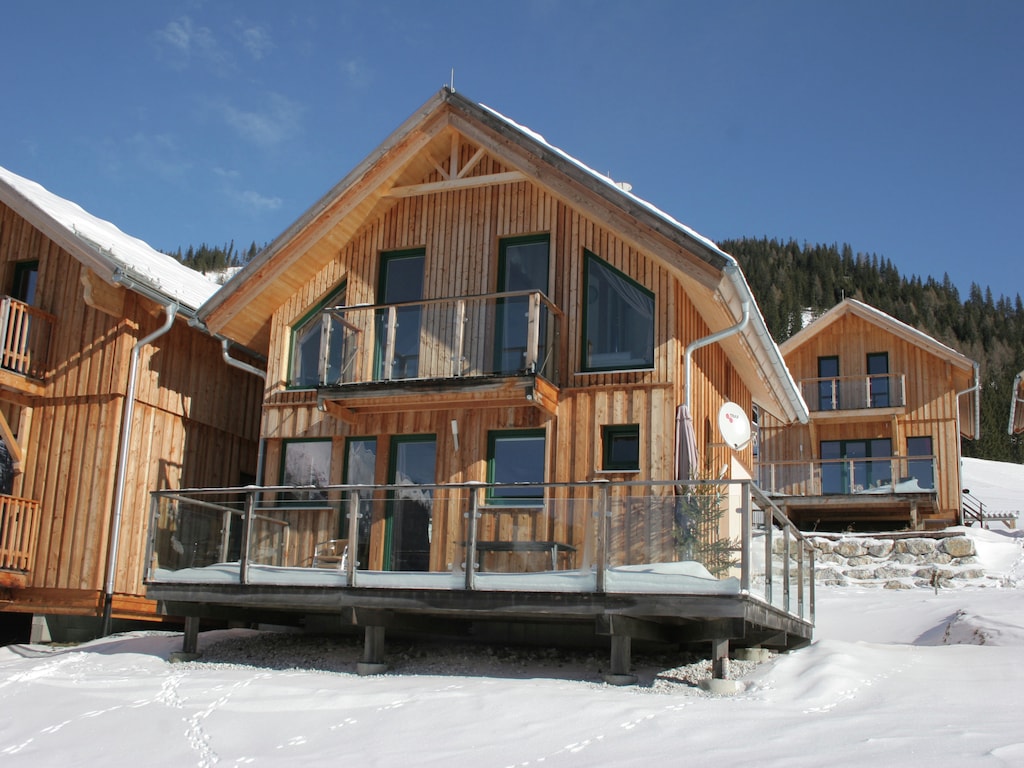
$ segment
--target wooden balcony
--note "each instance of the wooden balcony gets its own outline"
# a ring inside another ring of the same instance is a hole
[[[0,586],[22,586],[34,560],[38,535],[39,513],[39,503],[33,500],[0,494]]]
[[[26,394],[41,394],[43,381],[48,370],[51,341],[56,318],[52,315],[9,296],[2,296],[0,300],[0,388]]]
[[[318,380],[318,404],[345,419],[365,410],[377,413],[402,410],[526,406],[554,412],[559,391],[558,348],[561,312],[539,291],[525,291],[384,305],[331,307],[323,312]]]
[[[842,418],[850,418],[850,411],[864,411],[876,416],[883,412],[902,412],[906,405],[905,374],[881,374],[875,375],[817,378],[800,380],[801,392],[815,418],[827,417],[831,412]]]

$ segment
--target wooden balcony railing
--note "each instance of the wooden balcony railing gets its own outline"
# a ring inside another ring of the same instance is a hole
[[[318,383],[324,388],[378,382],[537,374],[557,384],[559,311],[540,291],[523,291],[467,297],[428,300],[387,305],[344,306],[324,310]]]
[[[0,494],[0,570],[29,571],[34,560],[38,535],[39,505],[38,501]]]
[[[800,383],[803,396],[811,412],[854,410],[897,407],[906,406],[905,376],[901,374],[881,374],[877,375],[802,379]]]
[[[34,379],[43,380],[48,366],[51,340],[56,318],[52,315],[9,296],[2,296],[0,300],[0,369],[10,371]]]

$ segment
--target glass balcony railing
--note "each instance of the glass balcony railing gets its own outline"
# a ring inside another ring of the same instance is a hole
[[[757,468],[758,486],[769,495],[814,496],[867,494],[934,493],[936,487],[935,456],[913,456],[906,457],[850,458],[809,461],[760,462]]]
[[[905,376],[901,374],[882,374],[878,375],[803,379],[800,383],[802,394],[811,412],[854,410],[880,408],[901,407],[906,406]]]
[[[537,374],[557,384],[559,310],[540,292],[532,291],[382,305],[332,307],[323,311],[318,385],[329,388],[357,384],[425,379],[446,379]]]
[[[294,502],[294,487],[162,491],[153,493],[147,581],[160,584],[230,583],[316,586],[328,588],[391,588],[542,592],[727,595],[750,594],[799,617],[811,620],[814,566],[811,548],[778,508],[749,481],[695,481],[691,483],[577,483],[530,486],[541,494],[502,493],[522,486],[486,484],[321,487],[317,504]],[[731,523],[736,536],[722,537],[723,523]]]

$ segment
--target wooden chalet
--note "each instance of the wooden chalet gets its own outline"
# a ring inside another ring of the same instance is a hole
[[[154,603],[144,597],[143,577],[149,492],[186,485],[234,484],[255,478],[262,379],[223,361],[224,345],[187,322],[219,286],[33,182],[0,167],[0,276],[5,286],[0,308],[0,620],[17,625],[30,616],[57,617],[158,618]],[[95,619],[78,631],[96,633]]]
[[[810,560],[800,538],[752,487],[753,449],[728,447],[716,424],[722,406],[775,413],[781,424],[806,418],[806,410],[734,259],[704,238],[506,118],[446,88],[431,99],[198,311],[209,331],[267,355],[267,391],[263,402],[261,487],[156,494],[149,593],[171,613],[198,616],[328,615],[367,629],[367,664],[376,667],[383,627],[488,621],[581,623],[612,637],[614,668],[622,672],[632,636],[791,646],[810,638]],[[715,563],[692,552],[725,540],[734,548]],[[639,588],[629,577],[658,574],[656,563],[677,574]],[[717,515],[689,515],[683,506],[710,504]]]
[[[978,364],[923,333],[860,301],[847,298],[780,345],[788,366],[800,385],[811,414],[809,424],[783,424],[768,414],[760,422],[759,484],[803,530],[875,530],[940,528],[961,523],[961,437],[977,439],[979,398]]]

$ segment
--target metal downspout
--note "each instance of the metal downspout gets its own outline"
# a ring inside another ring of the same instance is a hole
[[[259,377],[266,383],[266,372],[256,367],[234,358],[230,356],[229,351],[230,340],[221,337],[222,358],[226,364]],[[257,473],[257,477],[256,481],[257,485],[262,484],[265,458],[265,442],[262,436],[262,429],[260,429],[260,436],[258,440]]]
[[[960,502],[958,506],[959,524],[963,526],[963,500],[962,496],[963,486],[963,467],[962,462],[963,456],[961,438],[960,398],[964,395],[974,392],[979,394],[974,397],[974,430],[972,438],[977,441],[980,437],[980,392],[981,388],[980,377],[980,366],[979,362],[974,362],[974,384],[967,389],[957,392],[956,399],[957,406],[956,411],[956,422],[958,454],[958,467],[960,474]]]
[[[104,586],[104,602],[102,635],[106,636],[110,633],[114,585],[118,556],[118,549],[124,502],[124,493],[132,423],[137,385],[137,371],[141,349],[165,334],[171,329],[178,311],[178,305],[174,303],[165,305],[166,318],[164,324],[157,330],[137,342],[132,348],[126,394],[123,409],[115,481],[113,508],[109,536],[106,576]]]
[[[742,313],[741,319],[737,324],[694,341],[687,345],[684,352],[684,400],[687,407],[692,412],[691,401],[692,355],[696,350],[721,340],[742,331],[749,321],[750,317],[750,302],[744,298],[741,305]]]

